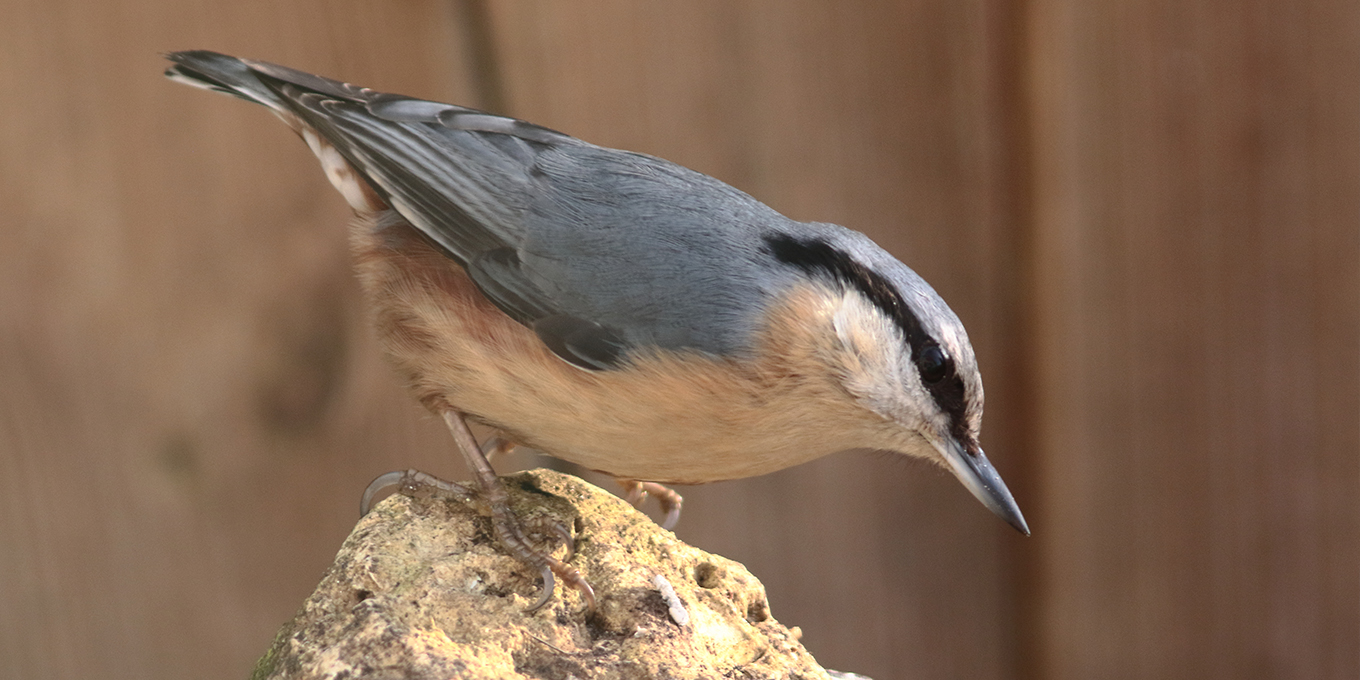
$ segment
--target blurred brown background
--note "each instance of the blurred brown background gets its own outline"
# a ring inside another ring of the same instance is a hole
[[[793,217],[839,222],[868,232],[932,282],[968,325],[988,383],[984,445],[1026,512],[1035,536],[1020,538],[941,471],[879,455],[845,454],[764,478],[689,489],[680,538],[745,562],[767,585],[776,617],[798,627],[822,664],[878,678],[1360,678],[1360,4],[1352,0],[1190,1],[612,2],[429,0],[273,2],[11,0],[0,7],[0,589],[0,678],[241,678],[315,583],[356,518],[359,492],[376,473],[409,466],[462,476],[444,428],[406,396],[370,338],[342,236],[348,213],[304,146],[262,109],[164,82],[159,51],[202,47],[278,62],[374,87],[508,112],[600,143],[658,154],[731,182]],[[543,464],[526,455],[501,467]]]

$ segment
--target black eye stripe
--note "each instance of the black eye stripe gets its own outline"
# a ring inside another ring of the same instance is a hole
[[[920,374],[922,353],[932,346],[944,353],[945,371],[936,381],[923,381],[939,408],[949,416],[952,434],[961,441],[966,441],[968,433],[964,382],[957,374],[954,361],[922,328],[919,320],[906,304],[898,290],[880,274],[860,264],[843,251],[820,239],[800,240],[787,234],[770,234],[763,237],[769,251],[778,261],[798,268],[809,274],[826,276],[856,289],[899,328],[912,350],[912,357]]]

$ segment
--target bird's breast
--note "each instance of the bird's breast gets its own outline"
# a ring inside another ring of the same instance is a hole
[[[463,270],[411,227],[386,220],[380,232],[372,228],[379,216],[372,216],[353,227],[351,239],[363,288],[374,309],[377,328],[385,349],[425,406],[437,412],[452,408],[501,430],[516,441],[549,454],[617,477],[671,483],[700,483],[760,475],[870,442],[865,430],[877,426],[878,417],[859,407],[838,385],[819,356],[818,337],[803,337],[811,319],[825,315],[822,296],[794,291],[770,312],[760,354],[750,359],[718,358],[697,353],[661,351],[635,353],[623,368],[590,372],[570,365],[553,354],[530,329],[507,316],[482,296]]]

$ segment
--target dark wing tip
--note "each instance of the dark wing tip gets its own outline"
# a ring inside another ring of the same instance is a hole
[[[623,338],[617,331],[593,322],[567,315],[555,315],[536,321],[531,327],[550,350],[564,360],[579,367],[592,370],[605,370],[619,367],[625,358],[626,344]]]

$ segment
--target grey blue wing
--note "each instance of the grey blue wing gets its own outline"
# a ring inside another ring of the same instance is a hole
[[[449,257],[464,267],[486,298],[517,321],[533,329],[556,354],[584,368],[601,369],[617,365],[627,348],[620,333],[562,311],[522,270],[517,250],[524,242],[524,213],[530,200],[530,177],[538,153],[555,146],[584,144],[572,137],[525,122],[457,106],[382,93],[265,62],[247,61],[207,51],[171,54],[176,64],[168,74],[196,85],[246,98],[295,115],[333,145],[405,219],[439,245]]]
[[[620,332],[584,318],[577,317],[552,307],[542,289],[532,281],[524,270],[518,252],[510,248],[500,248],[479,254],[467,266],[470,277],[486,297],[513,318],[532,329],[547,346],[561,358],[582,368],[603,369],[615,367],[621,363],[629,347],[628,342]]]
[[[332,143],[406,219],[445,249],[450,256],[465,266],[480,253],[517,245],[523,238],[523,215],[529,196],[527,168],[480,132],[446,128],[438,121],[409,121],[410,107],[392,108],[405,116],[393,121],[382,116],[389,106],[412,102],[381,94],[366,102],[340,101],[316,93],[299,91],[285,84],[279,91],[295,103],[298,115]]]
[[[633,349],[651,347],[728,354],[747,348],[761,301],[784,282],[762,265],[760,234],[789,223],[774,211],[719,181],[651,156],[602,148],[530,123],[457,106],[382,93],[271,64],[206,52],[172,53],[171,77],[252,100],[297,117],[332,144],[392,207],[463,267],[486,297],[509,316],[534,330],[551,350],[573,364],[593,370],[617,367]]]
[[[581,143],[569,136],[465,108],[382,93],[280,66],[206,51],[190,51],[167,55],[176,64],[166,72],[170,78],[255,101],[301,120],[327,140],[368,180],[374,189],[463,266],[481,252],[517,245],[522,239],[522,212],[527,200],[527,156],[508,154],[476,127],[495,129],[502,138],[506,130],[522,128],[525,135],[558,143]],[[469,122],[468,130],[449,126]]]
[[[619,365],[628,347],[622,334],[590,319],[575,316],[526,272],[520,253],[531,235],[526,233],[526,216],[541,189],[533,176],[539,154],[561,145],[578,145],[582,142],[541,127],[464,108],[380,94],[360,107],[335,101],[311,105],[326,114],[307,119],[330,139],[343,138],[356,166],[369,177],[395,209],[464,266],[485,297],[511,317],[531,328],[560,357],[583,368],[604,369]]]

